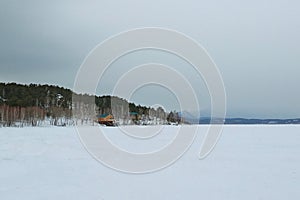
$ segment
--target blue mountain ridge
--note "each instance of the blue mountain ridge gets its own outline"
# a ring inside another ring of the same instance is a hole
[[[224,124],[300,124],[300,118],[280,119],[269,119],[249,118],[240,118],[236,117],[238,118],[225,118]],[[220,124],[224,122],[221,118],[201,117],[197,117],[194,115],[186,111],[182,111],[184,112],[179,112],[179,116],[183,119],[183,122],[189,124]]]

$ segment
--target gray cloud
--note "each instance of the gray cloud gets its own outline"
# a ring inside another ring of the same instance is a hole
[[[191,1],[175,2],[170,0],[164,1],[53,1],[11,1],[5,0],[0,2],[0,80],[8,82],[14,81],[24,83],[32,82],[57,84],[71,88],[78,69],[81,63],[90,50],[100,42],[112,35],[131,28],[150,26],[166,27],[180,31],[194,38],[206,48],[220,69],[223,76],[227,92],[228,102],[228,112],[230,116],[261,117],[299,117],[300,109],[300,93],[298,92],[300,68],[300,37],[300,4],[297,0],[291,1],[280,0],[270,1],[256,1],[243,2],[235,0],[217,1]],[[199,98],[203,99],[205,110],[209,105],[209,99],[199,77],[194,77],[192,72],[183,70],[185,74],[195,84],[199,84]],[[136,58],[130,57],[115,64],[115,68],[133,65],[150,60],[147,55]],[[152,54],[151,58],[160,60],[180,69],[185,65],[176,59],[163,55]],[[110,74],[104,89],[99,87],[99,93],[107,93],[122,69],[114,76]],[[138,102],[143,104],[143,97],[137,97]],[[144,102],[150,103],[146,98]],[[165,98],[160,101],[166,102]]]

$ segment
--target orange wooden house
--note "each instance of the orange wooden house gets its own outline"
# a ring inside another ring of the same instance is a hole
[[[108,114],[104,114],[96,116],[98,117],[98,122],[99,124],[103,124],[107,126],[114,126],[115,124],[115,120],[113,116],[114,115]]]

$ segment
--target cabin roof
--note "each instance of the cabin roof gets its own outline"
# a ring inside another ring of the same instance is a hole
[[[130,112],[130,115],[138,115],[138,113],[136,112]]]
[[[105,118],[111,114],[102,114],[97,116],[99,118]]]

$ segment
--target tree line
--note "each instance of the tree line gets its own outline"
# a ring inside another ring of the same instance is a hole
[[[134,112],[146,119],[159,119],[172,122],[181,122],[177,112],[176,111],[167,113],[161,107],[156,109],[149,107],[135,104],[121,98],[107,95],[105,96],[99,96],[84,94],[77,94],[68,89],[62,87],[44,84],[32,84],[26,85],[14,83],[0,83],[0,126],[38,126],[46,122],[52,125],[70,125],[80,123],[94,123],[97,115],[104,114],[113,114],[117,120],[130,120],[130,113]]]

